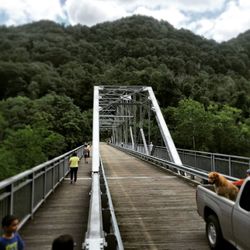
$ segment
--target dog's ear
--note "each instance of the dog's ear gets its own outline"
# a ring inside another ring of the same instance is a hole
[[[218,179],[219,176],[217,172],[213,172],[213,178]]]
[[[214,177],[216,173],[217,172],[210,172],[208,176],[210,178],[214,178]]]
[[[211,178],[212,177],[214,172],[210,172],[208,175],[208,178]]]
[[[213,177],[215,181],[216,182],[220,181],[220,176],[216,171],[214,174],[214,177]]]

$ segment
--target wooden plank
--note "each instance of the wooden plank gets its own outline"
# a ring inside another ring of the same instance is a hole
[[[91,186],[91,178],[90,174],[91,168],[91,158],[88,164],[84,164],[84,159],[82,159],[79,166],[78,175],[78,181],[74,184],[70,184],[69,178],[66,178],[55,191],[37,211],[33,219],[29,221],[20,231],[20,233],[24,241],[26,246],[25,250],[51,250],[51,246],[53,239],[62,234],[71,234],[78,245],[73,249],[78,250],[82,250],[81,245],[84,240],[87,227],[89,200],[89,193]]]
[[[196,212],[195,191],[195,187],[187,183],[183,180],[163,170],[130,156],[107,145],[101,145],[101,154],[115,210],[125,249],[146,249],[155,250],[159,249],[174,250],[178,249],[183,250],[208,250],[209,248],[205,236],[205,224]]]

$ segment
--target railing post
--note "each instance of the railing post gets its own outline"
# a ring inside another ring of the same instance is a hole
[[[34,172],[32,172],[31,177],[32,178],[31,185],[31,218],[33,218],[33,213],[34,203],[35,189],[34,191],[35,187]]]
[[[229,174],[227,175],[232,176],[232,168],[231,170],[232,166],[231,162],[232,164],[231,160],[231,156],[229,156],[229,164],[228,169],[229,167],[228,171],[229,169]]]
[[[43,195],[43,199],[47,198],[46,197],[47,185],[47,166],[45,166],[44,169],[44,186]]]
[[[52,189],[54,193],[55,185],[55,164],[53,164],[52,173]]]
[[[12,214],[13,214],[14,208],[14,183],[11,183],[9,187],[10,195],[10,200],[9,213]]]
[[[211,158],[211,171],[215,171],[215,156],[212,152],[211,156],[212,160]]]

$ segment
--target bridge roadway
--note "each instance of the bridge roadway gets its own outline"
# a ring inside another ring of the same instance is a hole
[[[207,250],[209,249],[205,236],[205,224],[198,215],[196,210],[195,193],[195,187],[176,176],[158,168],[115,149],[107,145],[101,145],[101,152],[103,163],[108,182],[117,219],[125,249],[150,250]]]
[[[195,198],[195,188],[178,177],[158,168],[126,154],[105,144],[101,144],[101,153],[108,182],[111,193],[117,219],[125,249],[164,250],[209,250],[205,237],[204,223],[198,215],[196,211]],[[82,159],[79,167],[78,180],[76,184],[70,184],[68,178],[65,179],[36,213],[33,219],[28,222],[21,230],[20,233],[26,244],[26,250],[50,250],[53,239],[59,235],[67,233],[72,234],[77,244],[74,250],[81,250],[81,244],[84,239],[87,225],[89,201],[91,163],[85,164]]]

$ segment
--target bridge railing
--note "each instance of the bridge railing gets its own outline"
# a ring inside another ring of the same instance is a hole
[[[237,178],[241,178],[245,177],[247,168],[250,168],[250,158],[232,155],[221,154],[217,153],[212,153],[200,151],[196,151],[183,149],[178,149],[178,152],[182,160],[183,164],[193,166],[193,167],[205,170],[209,172],[212,171],[217,171],[226,175],[232,176]]]
[[[110,250],[122,250],[124,249],[114,210],[114,209],[104,169],[101,158],[100,160],[100,172],[92,172],[92,183],[89,212],[88,221],[88,225],[84,243],[83,244],[82,249],[91,250],[101,250],[105,249]]]
[[[237,178],[243,178],[246,174],[246,170],[250,168],[250,158],[246,157],[231,155],[198,151],[183,149],[177,149],[183,165],[198,169],[203,170],[207,172],[216,171],[228,176],[231,176]],[[170,161],[169,155],[167,151],[166,147],[158,146],[154,146],[152,150],[150,155],[165,160]],[[140,153],[146,154],[143,144],[139,144],[134,146],[134,150]],[[123,148],[133,149],[131,144],[125,145],[124,143]]]
[[[51,160],[41,164],[31,169],[9,178],[5,180],[0,182],[0,218],[2,218],[7,214],[13,214],[17,215],[20,219],[19,227],[22,227],[29,218],[31,218],[36,211],[41,205],[45,200],[55,189],[68,173],[69,169],[69,158],[75,151],[79,156],[83,155],[83,146],[77,148]]]
[[[101,176],[101,181],[102,201],[102,205],[103,223],[105,234],[106,232],[107,249],[110,249],[123,250],[124,248],[120,233],[120,232],[116,218],[114,209],[111,196],[103,164],[101,159],[101,166],[100,170]]]
[[[163,168],[183,177],[197,184],[201,182],[206,182],[208,179],[208,171],[204,170],[204,169],[183,164],[184,165],[178,165],[168,160],[164,159],[164,157],[160,158],[160,156],[158,153],[157,157],[143,153],[137,151],[130,148],[131,147],[126,147],[126,145],[121,146],[119,145],[112,145],[115,147],[145,161],[147,161],[159,167]],[[237,178],[228,175],[223,173],[228,179],[232,181],[237,180]],[[163,152],[162,148],[160,148],[162,153]]]

